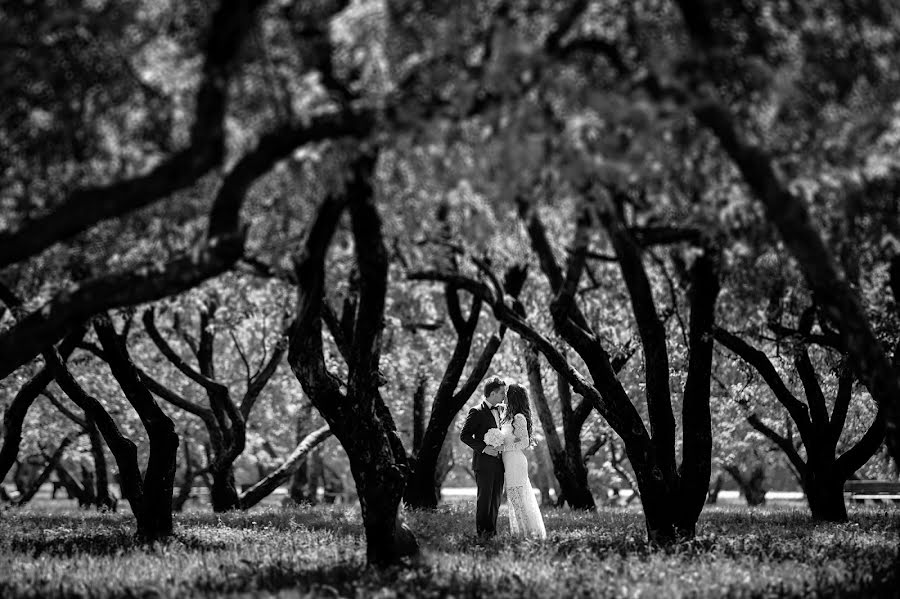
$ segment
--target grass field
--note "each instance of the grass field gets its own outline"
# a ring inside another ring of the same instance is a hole
[[[549,537],[546,541],[520,541],[502,536],[482,549],[473,545],[471,505],[458,502],[433,513],[407,513],[407,518],[426,550],[418,561],[384,572],[366,570],[358,508],[330,507],[278,509],[218,516],[207,512],[190,512],[177,517],[177,539],[164,546],[142,547],[132,541],[133,522],[127,516],[89,512],[5,511],[0,516],[0,597],[138,597],[234,594],[238,596],[319,597],[655,597],[898,596],[898,510],[889,508],[851,508],[851,523],[840,525],[811,525],[804,509],[779,507],[751,511],[743,507],[714,507],[703,514],[698,539],[670,550],[651,550],[645,545],[641,513],[636,509],[605,509],[596,514],[575,514],[566,510],[544,510]]]

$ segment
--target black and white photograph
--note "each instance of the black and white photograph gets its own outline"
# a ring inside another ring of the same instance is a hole
[[[0,595],[3,599],[155,597],[411,599],[900,597],[900,1],[879,0],[0,0]]]

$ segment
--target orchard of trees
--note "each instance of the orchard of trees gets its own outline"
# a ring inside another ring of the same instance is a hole
[[[293,503],[358,497],[370,564],[387,565],[421,550],[402,508],[435,509],[447,484],[471,485],[468,450],[458,442],[459,413],[481,397],[481,379],[493,372],[528,385],[535,416],[534,482],[572,510],[596,510],[605,487],[631,488],[642,509],[649,541],[663,545],[693,537],[711,490],[726,472],[750,499],[759,500],[766,473],[781,468],[804,491],[812,520],[846,521],[845,480],[893,477],[900,451],[900,7],[886,0],[836,2],[531,0],[454,1],[363,0],[174,2],[169,0],[37,0],[2,5],[0,216],[0,478],[18,487],[5,501],[24,506],[51,477],[83,506],[109,510],[127,502],[141,540],[164,540],[175,533],[174,515],[204,486],[214,511],[249,510],[282,485]]]

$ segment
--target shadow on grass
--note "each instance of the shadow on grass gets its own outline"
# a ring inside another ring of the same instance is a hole
[[[8,539],[6,545],[10,552],[23,553],[35,558],[42,556],[70,558],[85,555],[97,557],[119,555],[135,552],[145,553],[163,549],[168,545],[177,544],[194,551],[212,551],[225,549],[229,546],[225,543],[201,540],[191,536],[178,534],[166,542],[149,543],[137,539],[131,531],[120,531],[76,532],[66,528],[47,529],[33,533],[16,536]]]
[[[326,566],[320,565],[312,565],[298,568],[296,564],[271,563],[227,578],[215,573],[196,579],[188,592],[215,595],[230,593],[275,593],[287,589],[292,589],[302,594],[309,593],[314,596],[333,597],[355,596],[359,588],[361,579],[370,574],[369,570],[361,564],[353,563],[345,563]]]

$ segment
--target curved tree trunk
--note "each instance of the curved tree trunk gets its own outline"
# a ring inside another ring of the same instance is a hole
[[[55,470],[67,448],[74,441],[74,435],[67,435],[60,444],[51,456],[47,456],[47,462],[36,477],[31,481],[28,486],[20,491],[20,496],[15,500],[14,504],[18,506],[26,505],[37,493],[42,485],[48,481],[51,474]]]
[[[411,532],[400,520],[398,510],[409,470],[406,454],[390,413],[378,391],[383,376],[379,371],[381,335],[383,327],[388,261],[371,182],[375,161],[375,156],[362,155],[352,163],[349,179],[340,197],[331,196],[325,199],[309,232],[304,249],[295,261],[298,289],[297,319],[291,333],[288,358],[294,374],[347,453],[358,492],[366,534],[367,562],[382,567],[399,561],[402,557],[418,553],[418,546]],[[325,258],[340,217],[348,202],[359,278],[358,293],[339,322],[324,300]],[[345,392],[325,364],[322,332],[323,317],[328,320],[330,333],[348,366],[349,374]]]
[[[55,468],[56,473],[60,483],[66,491],[69,498],[73,498],[78,502],[79,506],[89,505],[90,499],[82,486],[72,474],[62,463],[58,463]]]
[[[23,385],[6,410],[3,420],[2,436],[3,440],[0,449],[0,481],[3,481],[11,468],[15,464],[21,442],[23,424],[28,411],[33,402],[53,379],[52,369],[45,365],[39,372]],[[86,332],[86,326],[80,326],[67,337],[59,345],[58,351],[63,360],[69,357]]]
[[[537,415],[545,434],[546,442],[554,472],[561,491],[561,497],[572,509],[595,510],[596,506],[593,496],[587,484],[587,470],[583,462],[580,446],[580,427],[577,433],[564,434],[565,447],[557,434],[554,419],[544,389],[538,353],[531,344],[524,343],[524,352],[527,374]],[[569,422],[565,408],[563,412],[564,427]]]
[[[147,373],[141,372],[141,380],[159,397],[202,420],[208,432],[210,456],[208,470],[211,478],[210,497],[214,513],[223,512],[240,508],[239,494],[234,480],[234,463],[244,450],[246,443],[246,424],[260,394],[277,369],[286,349],[284,338],[279,341],[263,366],[253,375],[247,365],[246,391],[238,404],[234,401],[229,387],[216,379],[214,366],[215,328],[211,326],[219,303],[213,298],[208,298],[199,314],[199,328],[197,341],[189,343],[197,359],[197,368],[190,365],[176,352],[160,332],[155,323],[155,314],[152,308],[145,311],[142,320],[148,335],[167,360],[183,374],[203,388],[207,396],[209,407],[199,405],[181,396],[163,385]],[[238,345],[239,354],[244,358],[244,353]]]
[[[129,498],[137,523],[136,537],[148,542],[166,539],[173,534],[172,502],[179,440],[173,422],[158,405],[148,389],[140,380],[140,374],[127,351],[125,338],[118,334],[108,316],[104,315],[95,319],[94,327],[111,371],[129,402],[135,409],[146,431],[150,446],[148,460],[142,479],[140,470],[132,474],[139,485]],[[96,418],[100,415],[91,413],[91,417]],[[107,444],[112,445],[107,437]]]
[[[241,494],[239,502],[241,509],[246,510],[254,506],[268,496],[279,486],[290,478],[295,469],[306,462],[307,455],[332,435],[329,427],[322,427],[305,436],[298,444],[295,449],[278,468],[274,470],[261,480]]]
[[[164,540],[173,534],[171,506],[178,440],[172,421],[155,403],[148,389],[141,384],[137,370],[127,352],[124,338],[117,333],[107,315],[95,318],[94,327],[103,349],[103,355],[125,396],[140,418],[150,442],[150,452],[145,473],[142,475],[134,442],[124,436],[116,423],[99,400],[91,396],[80,386],[55,350],[45,352],[45,358],[61,388],[89,417],[93,418],[117,461],[123,496],[130,502],[137,525],[136,537],[146,541]]]
[[[806,400],[805,404],[789,390],[766,355],[743,340],[724,330],[716,329],[714,334],[717,341],[739,356],[758,371],[779,401],[788,411],[791,423],[796,426],[807,455],[806,461],[799,454],[790,432],[785,437],[772,429],[754,413],[747,418],[750,425],[778,447],[789,460],[805,491],[813,519],[826,521],[841,522],[848,520],[843,494],[843,484],[876,453],[883,441],[885,433],[885,410],[880,404],[874,420],[864,435],[852,447],[839,457],[835,457],[837,443],[842,434],[851,400],[855,374],[849,359],[845,354],[839,370],[837,390],[831,415],[829,416],[824,394],[809,357],[807,342],[796,343],[794,349],[794,364],[804,389]],[[816,310],[813,306],[806,309],[799,320],[800,324],[796,334],[802,337],[810,335]],[[752,494],[748,491],[747,498],[750,503]]]
[[[457,333],[457,342],[433,400],[431,414],[424,428],[425,379],[421,380],[414,397],[414,424],[412,469],[408,480],[404,498],[407,505],[418,508],[435,509],[440,499],[440,490],[445,475],[439,473],[440,461],[448,449],[447,432],[460,411],[470,399],[488,370],[505,334],[505,326],[488,339],[466,380],[457,390],[466,361],[469,357],[483,302],[480,298],[473,296],[468,316],[464,317],[461,310],[459,292],[456,287],[448,285],[445,289],[445,296],[450,319]],[[511,296],[518,296],[525,281],[508,276],[506,281],[513,281],[506,289]]]

